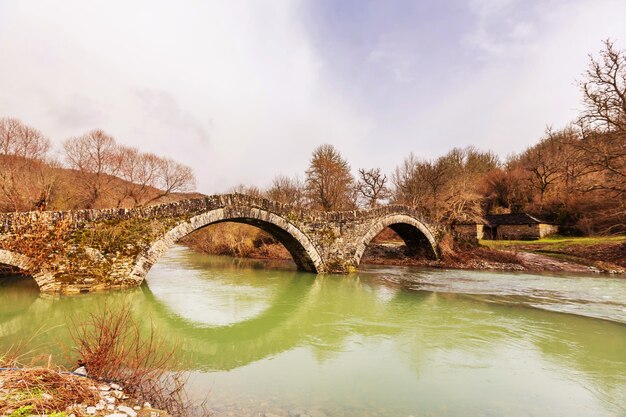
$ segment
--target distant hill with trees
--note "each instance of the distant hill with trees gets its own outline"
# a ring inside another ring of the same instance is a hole
[[[64,142],[61,158],[56,158],[51,151],[50,141],[40,131],[12,118],[0,118],[0,211],[58,210],[88,208],[133,207],[170,201],[183,197],[189,198],[189,194],[179,195],[193,189],[195,182],[193,170],[169,158],[165,158],[122,145],[103,131],[96,129],[77,137],[70,138]]]

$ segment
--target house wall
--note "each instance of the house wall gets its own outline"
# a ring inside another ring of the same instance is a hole
[[[522,240],[537,239],[558,232],[558,226],[546,224],[507,225],[497,225],[495,238],[499,239]],[[466,240],[471,239],[491,239],[492,237],[485,234],[487,228],[482,224],[458,224],[453,226],[454,233],[458,239]]]
[[[532,224],[528,225],[497,225],[497,235],[498,239],[517,240],[536,239],[540,238],[540,229],[539,224]]]
[[[484,239],[484,225],[482,224],[478,224],[476,225],[477,231],[477,237],[480,241],[480,239]]]
[[[540,237],[543,237],[548,235],[555,234],[558,232],[558,226],[554,225],[546,224],[540,224],[539,227],[539,231]]]

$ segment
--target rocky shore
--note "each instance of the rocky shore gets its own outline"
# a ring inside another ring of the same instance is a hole
[[[610,257],[604,256],[606,252],[598,253],[591,252],[587,257],[575,256],[580,254],[556,253],[551,255],[535,252],[529,243],[529,250],[511,248],[499,249],[482,246],[464,248],[445,254],[440,260],[431,260],[420,257],[409,256],[405,252],[406,248],[402,242],[373,242],[368,247],[361,260],[361,264],[384,265],[411,266],[452,269],[541,272],[604,273],[621,275],[626,273],[626,260],[621,262]],[[210,248],[203,247],[185,242],[188,247],[199,252],[215,255],[223,255],[253,259],[270,260],[292,260],[290,255],[279,243],[265,244],[243,255],[234,252],[214,251]],[[625,253],[622,257],[626,258],[626,246],[612,248]]]
[[[468,248],[448,254],[439,260],[431,260],[412,257],[405,254],[404,245],[397,243],[371,244],[361,260],[362,264],[387,265],[418,266],[452,269],[516,271],[543,272],[599,273],[626,274],[626,268],[618,264],[609,262],[588,260],[583,263],[573,261],[568,258],[558,258],[542,254],[517,250],[504,250],[481,247]]]
[[[170,417],[167,412],[152,407],[149,403],[141,401],[126,394],[123,387],[114,383],[104,383],[81,375],[44,368],[34,368],[30,369],[12,369],[0,371],[0,417],[25,417],[30,415],[60,417]]]

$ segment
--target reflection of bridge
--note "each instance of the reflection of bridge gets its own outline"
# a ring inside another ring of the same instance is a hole
[[[368,243],[387,226],[392,229],[404,240],[410,252],[431,257],[437,257],[437,233],[416,211],[404,206],[387,206],[369,210],[338,212],[319,212],[299,209],[267,200],[239,194],[228,194],[133,209],[82,210],[62,212],[45,212],[11,213],[0,215],[0,264],[10,265],[31,273],[43,292],[88,291],[92,289],[136,286],[140,284],[150,267],[179,239],[196,230],[211,224],[230,221],[254,225],[272,235],[286,247],[300,270],[321,273],[331,272],[346,273],[356,269]]]

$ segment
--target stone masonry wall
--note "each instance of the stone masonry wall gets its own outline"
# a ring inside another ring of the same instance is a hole
[[[523,240],[530,239],[538,239],[540,236],[539,224],[533,224],[529,225],[501,225],[497,226],[497,237],[501,239]]]
[[[238,194],[226,194],[134,209],[81,210],[60,212],[54,211],[0,214],[0,250],[26,252],[31,261],[29,267],[34,276],[41,277],[43,290],[68,292],[134,286],[138,285],[157,258],[184,235],[214,222],[235,221],[252,224],[272,234],[285,245],[300,268],[320,273],[331,272],[345,273],[355,270],[366,247],[370,240],[387,226],[393,227],[405,240],[408,246],[420,247],[433,256],[437,255],[438,231],[413,210],[404,206],[386,206],[374,209],[337,212],[320,212],[309,210],[301,210],[264,199]],[[55,245],[53,239],[61,240],[61,245]]]

